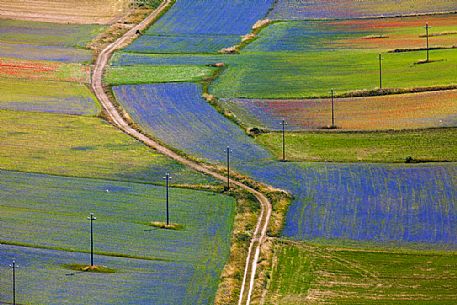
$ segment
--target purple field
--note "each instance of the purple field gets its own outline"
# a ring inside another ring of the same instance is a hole
[[[395,165],[349,164],[272,163],[261,165],[250,165],[243,169],[255,178],[278,187],[291,191],[295,198],[289,209],[283,235],[297,240],[334,239],[380,242],[431,244],[452,247],[457,244],[457,178],[457,165],[451,164],[404,166]]]
[[[201,97],[202,91],[201,86],[190,83],[168,83],[164,84],[125,86],[113,87],[117,99],[128,111],[133,118],[137,122],[149,133],[173,147],[192,155],[218,162],[225,162],[226,155],[225,150],[228,145],[233,149],[233,163],[256,161],[272,158],[269,152],[255,144],[254,140],[246,135],[236,124],[228,120],[219,113]]]
[[[248,1],[236,0],[177,0],[171,9],[141,37],[125,50],[132,52],[145,53],[203,53],[216,52],[221,49],[231,46],[240,42],[241,36],[250,32],[253,25],[260,19],[264,18],[273,3],[273,0],[252,0]]]
[[[199,304],[204,304],[192,295],[192,276],[195,272],[194,265],[184,262],[172,262],[111,257],[95,255],[96,263],[118,270],[112,274],[87,273],[74,271],[66,268],[65,265],[83,263],[87,261],[88,255],[84,253],[49,250],[2,245],[0,259],[1,268],[0,287],[0,304],[10,304],[11,296],[11,289],[10,270],[7,268],[14,258],[19,266],[16,276],[17,280],[17,304],[42,304],[53,305],[70,304],[74,305],[95,304],[114,304],[149,305],[152,301],[156,304],[182,304],[190,300]]]
[[[264,18],[274,1],[269,0],[177,0],[171,9],[156,23],[145,33],[149,35],[170,34],[231,35],[241,35],[249,33],[253,24],[260,19]]]

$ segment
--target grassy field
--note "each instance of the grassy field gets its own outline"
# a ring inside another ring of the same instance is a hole
[[[222,55],[224,54],[214,54],[210,55],[206,54],[146,54],[117,51],[113,56],[111,62],[111,66],[130,66],[139,65],[143,66],[147,65],[152,66],[182,66],[186,65],[195,66],[211,65],[223,62],[232,56]]]
[[[420,87],[455,86],[455,71],[450,68],[457,59],[457,51],[453,49],[431,50],[431,63],[420,64],[426,57],[426,52],[420,49],[426,45],[424,24],[428,21],[432,27],[430,31],[430,47],[452,48],[455,44],[455,38],[457,31],[457,19],[454,14],[441,16],[352,20],[344,21],[295,21],[274,23],[262,30],[257,39],[252,42],[237,57],[224,58],[229,68],[209,87],[212,94],[224,98],[298,98],[327,97],[332,87],[340,94],[375,90],[379,88],[379,65],[378,54],[382,53],[383,89],[411,89]],[[392,50],[409,50],[409,52],[401,52],[391,53]]]
[[[457,161],[457,144],[454,139],[457,135],[457,129],[451,128],[449,129],[434,129],[415,131],[381,132],[333,133],[320,132],[312,133],[286,133],[286,145],[287,159],[292,161],[347,162],[379,162],[383,163],[404,162],[408,156],[414,160],[421,161]],[[257,141],[271,150],[278,159],[282,158],[282,133],[269,133],[257,137]]]
[[[137,65],[135,66],[121,66],[111,67],[108,69],[104,79],[105,83],[112,85],[133,84],[155,83],[172,82],[197,82],[202,80],[203,78],[211,76],[217,68],[202,66],[145,66]]]
[[[404,250],[377,250],[347,249],[336,247],[327,247],[302,243],[293,243],[285,241],[277,243],[274,249],[273,265],[266,304],[280,304],[285,305],[302,304],[450,304],[457,302],[457,285],[455,268],[457,264],[457,254],[449,252],[435,252]]]
[[[33,0],[25,2],[20,0],[13,0],[11,1],[4,1],[0,3],[1,16],[13,19],[36,20],[51,22],[92,24],[95,23],[106,24],[111,22],[116,18],[123,14],[128,8],[129,0],[83,0],[76,2],[68,0],[49,0],[47,1]]]
[[[19,44],[27,44],[53,46],[73,47],[78,48],[84,48],[88,43],[106,28],[103,26],[90,24],[86,25],[62,24],[57,24],[46,22],[39,22],[27,21],[0,19],[0,42],[4,43]]]
[[[165,187],[127,182],[118,182],[96,179],[71,178],[3,171],[0,182],[0,212],[2,216],[2,228],[0,235],[3,253],[5,244],[26,245],[33,248],[7,248],[0,259],[2,264],[16,252],[15,257],[21,265],[21,298],[32,304],[87,304],[88,300],[97,299],[96,304],[165,304],[168,298],[179,304],[210,304],[215,294],[222,269],[229,255],[231,230],[233,224],[235,205],[235,199],[220,194],[175,188],[170,188],[170,220],[181,225],[182,230],[163,230],[148,226],[151,221],[165,221]],[[75,293],[89,284],[80,278],[85,276],[90,283],[95,280],[94,276],[79,274],[66,268],[66,264],[87,264],[89,260],[89,228],[87,218],[89,212],[95,213],[97,219],[94,225],[95,263],[116,269],[116,273],[96,276],[103,282],[89,289],[91,296],[84,292]],[[110,291],[119,298],[106,297],[103,291],[110,282],[121,290]],[[4,293],[7,283],[3,276],[0,280],[0,301],[5,301]],[[53,276],[64,278],[67,273],[76,273],[65,280],[65,287],[61,287]],[[142,292],[138,299],[132,296],[132,291]],[[167,296],[166,289],[173,289],[173,296]],[[124,257],[137,258],[129,261]]]
[[[457,126],[457,104],[455,100],[457,96],[457,91],[440,91],[419,93],[360,98],[335,99],[335,123],[340,129],[353,130],[394,130],[439,127],[452,127]],[[220,102],[221,107],[234,114],[243,125],[249,128],[256,127],[271,130],[281,130],[279,123],[284,118],[288,123],[287,130],[296,131],[323,128],[332,125],[332,107],[330,99],[286,100],[279,99],[273,100],[245,99],[228,99]]]
[[[175,188],[170,188],[170,222],[182,225],[183,230],[162,230],[151,227],[149,223],[154,221],[165,222],[165,187],[138,183],[113,181],[97,179],[85,179],[3,171],[0,183],[2,196],[0,207],[3,225],[0,239],[2,243],[13,243],[35,247],[42,247],[59,250],[81,252],[89,252],[85,238],[87,231],[87,217],[91,211],[97,216],[95,237],[97,241],[96,253],[117,256],[127,256],[153,259],[191,261],[205,260],[205,255],[218,250],[210,236],[213,231],[215,239],[226,240],[220,245],[226,248],[229,239],[234,210],[234,198],[214,193]],[[53,217],[53,226],[45,225]]]
[[[99,114],[101,109],[92,92],[84,84],[64,82],[18,79],[0,78],[0,89],[3,93],[0,97],[0,109],[41,112],[48,112],[72,114],[87,115],[94,116]]]
[[[146,182],[161,181],[164,173],[169,172],[175,176],[174,183],[204,183],[208,180],[202,175],[195,173],[155,152],[116,129],[101,119],[95,118],[52,114],[5,111],[0,111],[0,141],[2,149],[0,153],[0,169],[45,173],[69,176],[92,177]]]
[[[379,73],[378,54],[368,51],[354,51],[342,50],[336,51],[297,53],[284,52],[258,53],[247,53],[232,59],[227,70],[210,86],[210,92],[218,97],[229,98],[233,97],[246,98],[293,98],[328,97],[330,89],[334,89],[340,94],[357,91],[379,89]],[[435,50],[431,54],[433,60],[441,60],[426,64],[415,64],[425,58],[425,52],[388,53],[383,55],[383,88],[408,88],[457,85],[455,78],[455,71],[452,67],[457,63],[457,50]]]

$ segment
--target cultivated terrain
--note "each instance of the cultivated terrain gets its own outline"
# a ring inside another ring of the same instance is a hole
[[[0,5],[0,164],[0,304],[11,302],[11,278],[8,266],[14,258],[21,267],[17,271],[17,302],[23,304],[450,304],[457,302],[455,279],[457,232],[457,87],[455,66],[457,58],[457,5],[449,1],[376,1],[230,0],[107,1],[63,1],[11,1]],[[90,269],[89,213],[94,213],[95,267]],[[163,179],[168,172],[172,176],[170,189]],[[166,201],[172,225],[166,225]]]

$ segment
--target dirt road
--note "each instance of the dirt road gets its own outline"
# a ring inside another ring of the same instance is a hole
[[[138,36],[136,31],[143,31],[149,24],[155,20],[171,1],[167,0],[162,5],[139,24],[134,27],[118,40],[105,48],[98,57],[93,71],[92,80],[92,88],[112,124],[126,133],[161,153],[195,170],[209,175],[221,181],[225,181],[226,177],[214,171],[209,167],[196,163],[181,156],[134,129],[126,122],[105,92],[103,87],[102,80],[103,74],[110,58],[115,50],[123,46]],[[251,298],[253,292],[258,259],[259,259],[262,244],[266,239],[266,234],[272,210],[271,204],[269,200],[265,195],[242,183],[233,180],[232,184],[244,189],[254,195],[261,205],[261,211],[251,241],[247,258],[238,304],[250,304]]]

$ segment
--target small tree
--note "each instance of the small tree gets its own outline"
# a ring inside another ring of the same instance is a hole
[[[162,0],[132,0],[132,3],[133,7],[141,7],[155,9],[160,6],[160,4],[164,1]]]

